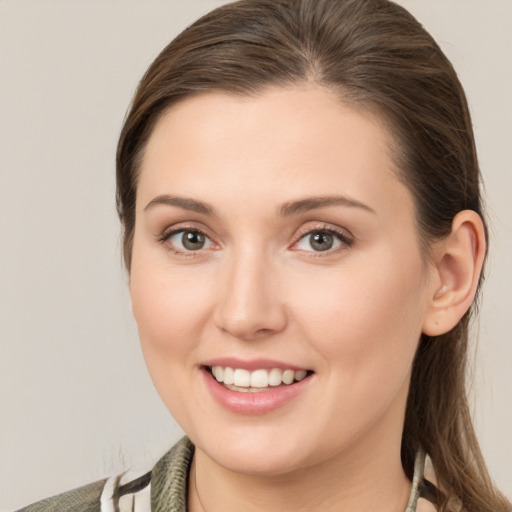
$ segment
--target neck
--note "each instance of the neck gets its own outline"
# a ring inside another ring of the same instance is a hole
[[[406,506],[411,486],[402,469],[400,458],[400,443],[383,443],[381,437],[379,445],[352,448],[349,453],[339,454],[319,464],[278,475],[265,476],[236,473],[220,466],[197,447],[190,478],[189,491],[189,511],[194,512],[232,512],[243,510],[250,512],[264,510],[270,512],[304,512],[314,510],[326,512],[358,512],[379,510],[379,512],[402,512]]]

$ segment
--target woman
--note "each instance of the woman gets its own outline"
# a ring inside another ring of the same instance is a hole
[[[510,511],[510,504],[493,486],[480,453],[469,415],[464,382],[468,323],[486,253],[486,232],[479,192],[479,172],[467,103],[454,71],[434,41],[407,12],[386,0],[247,0],[219,8],[189,27],[160,54],[142,79],[120,137],[118,149],[118,209],[124,229],[124,256],[129,273],[132,302],[149,371],[162,400],[188,435],[147,474],[136,478],[116,477],[27,508],[35,510],[113,510],[157,510],[259,510]],[[434,469],[425,469],[426,453]]]

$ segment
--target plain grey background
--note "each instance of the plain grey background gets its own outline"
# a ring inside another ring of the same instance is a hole
[[[117,138],[127,106],[143,71],[168,41],[201,14],[225,2],[216,0],[0,0],[0,483],[0,511],[7,511],[132,466],[149,467],[182,434],[159,400],[146,373],[130,309],[125,276],[121,263],[118,226],[114,206],[114,155]],[[503,490],[512,496],[512,409],[510,400],[512,347],[509,324],[512,311],[512,202],[512,134],[512,0],[400,0],[431,32],[454,63],[470,100],[492,224],[492,242],[481,317],[472,395],[476,425],[491,472]]]

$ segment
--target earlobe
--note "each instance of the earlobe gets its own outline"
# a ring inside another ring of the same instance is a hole
[[[450,234],[436,245],[434,252],[435,289],[432,291],[427,313],[424,320],[423,333],[430,336],[436,336],[446,333],[456,325],[469,308],[475,296],[486,252],[486,243],[485,232],[482,220],[476,212],[469,210],[464,210],[456,215],[452,223],[452,229]]]

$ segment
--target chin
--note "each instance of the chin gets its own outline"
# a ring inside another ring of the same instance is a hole
[[[263,450],[259,449],[250,454],[237,452],[225,451],[218,453],[208,454],[215,462],[226,469],[236,473],[250,476],[269,477],[288,474],[304,467],[307,464],[302,464],[293,456],[289,454],[276,454],[274,451]]]
[[[273,476],[287,474],[308,466],[314,464],[313,457],[309,455],[303,441],[295,439],[293,435],[289,436],[273,435],[268,432],[264,433],[256,429],[248,435],[234,436],[216,438],[216,442],[211,442],[207,439],[191,439],[194,444],[214,462],[228,470],[241,474],[256,476]]]

